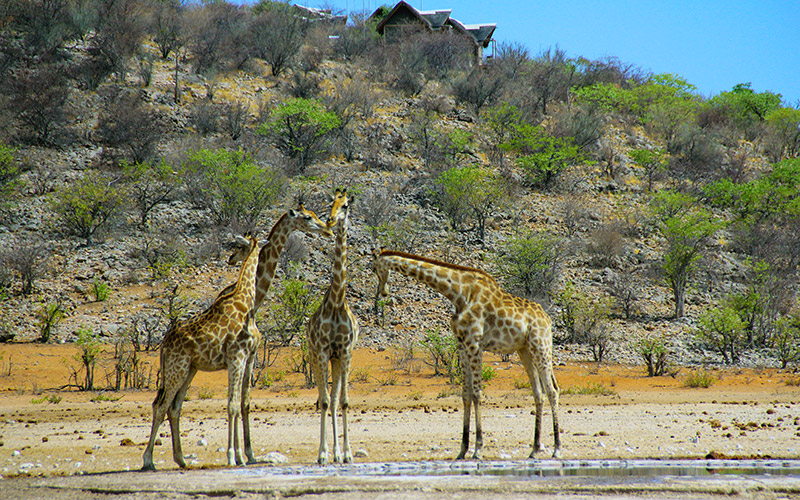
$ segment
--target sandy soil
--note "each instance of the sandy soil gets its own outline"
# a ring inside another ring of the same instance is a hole
[[[675,377],[646,378],[644,367],[585,364],[558,366],[556,372],[560,387],[563,458],[649,458],[704,457],[710,453],[727,457],[800,458],[800,387],[791,384],[798,378],[787,371],[734,369],[714,372],[715,382],[709,389],[684,388],[685,369]],[[0,347],[0,472],[5,478],[21,475],[48,476],[138,469],[150,428],[153,391],[87,392],[55,389],[68,383],[76,347],[68,345],[5,344]],[[453,459],[460,445],[461,408],[460,392],[419,360],[397,367],[395,353],[357,350],[351,393],[350,439],[362,462]],[[314,463],[318,448],[319,416],[314,409],[316,390],[302,388],[301,374],[289,374],[269,388],[253,390],[253,448],[263,460],[272,451],[286,455],[289,465]],[[484,359],[497,375],[485,386],[484,459],[523,459],[529,454],[533,423],[533,399],[528,388],[520,387],[524,377],[521,365],[488,355]],[[182,443],[193,468],[225,465],[226,421],[226,374],[220,372],[197,374],[182,414]],[[165,422],[155,454],[156,466],[162,470],[174,469],[168,426]],[[549,408],[544,416],[545,445],[553,446]],[[97,369],[97,385],[103,385],[104,366]],[[589,388],[602,388],[591,394],[575,394]],[[147,362],[158,363],[154,355]]]

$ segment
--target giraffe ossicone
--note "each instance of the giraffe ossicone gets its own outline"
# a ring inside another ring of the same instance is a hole
[[[489,274],[483,271],[406,253],[388,250],[374,250],[373,255],[373,271],[378,279],[378,294],[386,296],[390,271],[395,271],[417,280],[444,295],[456,308],[451,320],[451,327],[457,343],[462,371],[463,427],[461,449],[457,459],[465,458],[469,445],[471,410],[475,410],[475,447],[473,458],[480,459],[483,445],[480,408],[482,393],[481,383],[482,353],[488,351],[503,354],[517,352],[525,369],[533,391],[536,411],[533,446],[530,457],[545,449],[541,443],[541,428],[543,408],[542,387],[547,394],[551,408],[554,437],[553,457],[559,457],[561,448],[558,419],[559,390],[553,369],[552,348],[552,323],[550,317],[538,303],[505,292]]]

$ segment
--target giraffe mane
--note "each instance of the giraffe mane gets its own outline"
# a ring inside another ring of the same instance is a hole
[[[284,220],[288,215],[288,212],[285,212],[272,227],[268,236],[267,241],[272,241],[272,236],[273,236],[276,229],[280,224],[280,222]]]
[[[459,271],[473,272],[484,276],[493,282],[496,280],[488,273],[480,269],[460,265],[438,260],[431,258],[395,250],[382,250],[378,256],[395,256],[419,261],[442,267]]]

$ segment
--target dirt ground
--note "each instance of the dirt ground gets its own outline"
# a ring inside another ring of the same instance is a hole
[[[713,371],[714,383],[710,388],[685,388],[686,368],[674,377],[646,377],[644,367],[579,363],[555,368],[562,393],[560,416],[564,459],[624,458],[701,458],[713,453],[721,457],[800,458],[800,391],[797,374],[775,370],[734,369]],[[56,389],[68,383],[76,351],[74,345],[6,344],[0,346],[0,473],[3,477],[26,476],[52,476],[139,469],[149,432],[154,391],[86,392]],[[460,444],[461,412],[460,391],[418,359],[401,363],[396,352],[357,350],[351,385],[350,434],[357,462],[443,460],[455,458]],[[253,390],[252,419],[254,452],[264,461],[272,451],[284,455],[290,464],[312,464],[316,459],[319,435],[319,414],[315,412],[316,389],[302,388],[302,374],[280,375],[270,388]],[[533,424],[533,402],[520,365],[487,354],[484,361],[496,374],[486,385],[483,420],[485,460],[520,460],[529,455]],[[226,423],[226,372],[198,373],[182,413],[182,441],[188,464],[199,468],[225,465]],[[159,470],[177,469],[172,459],[168,425],[163,424],[154,456]],[[546,405],[543,443],[553,446],[550,412]],[[98,366],[95,379],[102,387],[108,367]],[[157,365],[155,354],[146,360]]]

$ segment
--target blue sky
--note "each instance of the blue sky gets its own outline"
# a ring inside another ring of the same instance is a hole
[[[697,87],[699,93],[708,97],[730,89],[736,84],[750,82],[756,92],[769,91],[781,94],[786,104],[797,105],[800,100],[800,0],[563,0],[538,1],[444,0],[406,0],[419,10],[452,9],[451,16],[466,24],[497,23],[495,38],[498,42],[517,42],[525,46],[535,55],[545,49],[558,46],[570,57],[582,56],[592,60],[610,56],[655,73],[676,73]],[[373,10],[382,5],[394,5],[396,1],[340,0],[307,0],[292,2],[315,7],[326,5],[347,11]]]

